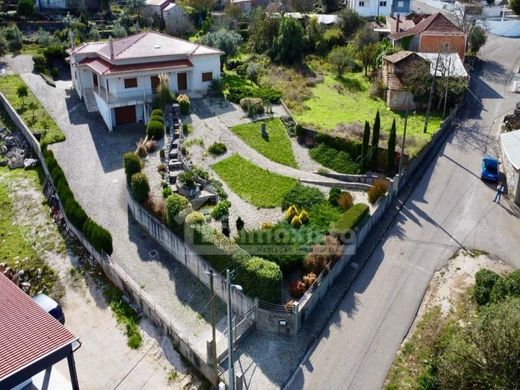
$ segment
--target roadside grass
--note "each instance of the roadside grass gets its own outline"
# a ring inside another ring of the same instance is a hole
[[[241,198],[254,205],[261,208],[272,208],[281,206],[282,202],[283,196],[294,187],[298,183],[295,179],[279,175],[260,168],[237,154],[236,154],[213,165],[213,168],[223,181],[227,183],[234,192],[238,194]]]
[[[125,332],[128,338],[127,345],[133,349],[137,349],[142,346],[143,340],[139,330],[139,324],[140,320],[138,315],[134,310],[123,298],[123,293],[110,285],[106,285],[104,291],[105,297],[118,323],[122,325],[125,329]]]
[[[261,121],[238,125],[231,128],[234,133],[241,138],[244,142],[264,156],[275,162],[295,168],[297,168],[297,164],[295,159],[290,140],[288,136],[286,128],[282,121],[278,118],[274,118],[265,120],[268,138],[264,138],[261,133]]]
[[[9,101],[33,133],[37,131],[42,134],[41,145],[56,143],[65,140],[65,136],[46,110],[32,92],[28,88],[28,96],[22,99],[17,96],[17,88],[21,85],[25,85],[24,81],[17,75],[0,77],[0,91]],[[2,121],[7,115],[2,107]],[[31,104],[34,104],[34,112],[31,108]]]
[[[301,124],[311,126],[323,132],[329,132],[340,124],[358,123],[363,126],[366,119],[372,125],[378,109],[381,117],[381,133],[388,134],[395,116],[398,136],[403,134],[405,113],[388,110],[384,101],[380,99],[375,100],[370,97],[370,84],[361,73],[346,73],[341,81],[330,73],[325,73],[323,82],[317,84],[312,89],[312,97],[305,101],[305,106],[293,111],[294,118]],[[423,133],[425,113],[410,113],[408,118],[407,135],[416,138],[416,145],[409,146],[408,150],[411,155],[416,155],[430,139],[433,133],[440,128],[441,117],[439,113],[431,112],[427,133]]]
[[[35,293],[42,290],[58,300],[63,292],[54,289],[58,279],[56,273],[49,267],[46,264],[29,236],[29,232],[23,227],[18,225],[15,218],[13,201],[9,196],[10,190],[9,185],[9,181],[14,180],[29,180],[33,183],[35,187],[41,188],[38,170],[31,170],[27,171],[19,169],[15,170],[10,170],[5,167],[0,167],[0,262],[4,262],[10,267],[17,270],[23,270],[30,273],[40,268],[43,276],[39,282],[31,286],[31,292]],[[23,207],[32,207],[29,203]]]

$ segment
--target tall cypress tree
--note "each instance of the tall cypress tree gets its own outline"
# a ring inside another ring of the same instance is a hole
[[[371,166],[373,170],[375,170],[377,166],[378,156],[378,150],[380,134],[380,116],[379,111],[377,111],[375,119],[373,128],[372,141],[372,162]]]
[[[365,125],[364,129],[362,147],[362,157],[361,155],[362,161],[362,168],[363,172],[366,171],[367,167],[370,137],[370,126],[368,122],[369,121],[365,121]]]
[[[390,176],[394,173],[395,159],[396,137],[396,124],[395,119],[394,117],[393,121],[388,141],[387,157],[386,176]]]

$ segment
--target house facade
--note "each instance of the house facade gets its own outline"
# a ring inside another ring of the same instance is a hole
[[[155,32],[144,32],[108,42],[87,43],[68,50],[72,79],[75,90],[84,102],[89,112],[99,112],[111,132],[115,126],[139,122],[147,122],[151,111],[151,104],[159,85],[160,74],[167,77],[170,89],[175,92],[182,92],[187,94],[205,92],[213,80],[220,78],[220,59],[222,51]]]
[[[348,0],[348,6],[362,16],[365,17],[390,16],[394,13],[398,13],[402,15],[408,15],[411,11],[411,0]]]
[[[450,53],[457,52],[462,62],[464,60],[467,42],[467,34],[458,27],[440,12],[425,17],[421,16],[415,16],[411,19],[400,20],[398,15],[396,19],[388,22],[392,33],[388,36],[394,43],[408,41],[406,47],[408,50],[428,53]]]

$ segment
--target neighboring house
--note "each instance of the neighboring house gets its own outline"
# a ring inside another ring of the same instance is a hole
[[[391,55],[384,56],[382,60],[382,79],[384,84],[387,88],[386,101],[388,108],[399,111],[412,110],[416,108],[413,92],[406,87],[403,82],[404,77],[409,69],[414,69],[413,63],[419,61],[428,62],[430,65],[430,73],[439,77],[461,78],[467,79],[468,75],[460,58],[456,53],[441,54],[437,53],[417,53],[409,51],[401,51]]]
[[[35,0],[35,5],[38,10],[66,10],[71,8],[69,4],[68,0]],[[98,0],[84,0],[83,2],[88,9],[98,9]]]
[[[143,9],[143,14],[147,16],[162,18],[162,13],[164,8],[165,8],[171,3],[170,0],[146,0],[145,5]]]
[[[421,16],[415,16],[405,22],[400,19],[398,14],[396,19],[390,18],[388,22],[391,30],[389,37],[394,43],[402,42],[408,50],[429,53],[450,53],[454,52],[458,53],[461,60],[463,61],[465,55],[467,39],[467,35],[446,17],[442,13],[438,12],[427,17]]]
[[[79,386],[73,354],[79,345],[79,340],[59,322],[46,312],[23,291],[0,271],[0,389],[49,389],[64,388],[78,390]],[[53,366],[66,358],[70,376],[70,383],[54,383]],[[40,386],[36,387],[31,384],[34,377],[42,372],[44,370],[44,377]]]
[[[147,121],[151,110],[151,103],[159,84],[159,75],[164,74],[168,77],[171,90],[177,92],[206,92],[212,80],[220,78],[220,56],[224,53],[218,50],[159,33],[150,31],[107,42],[86,43],[68,50],[72,78],[74,87],[80,97],[85,103],[89,112],[99,111],[110,131],[117,125]]]
[[[520,130],[518,130],[500,134],[500,139],[502,158],[502,167],[507,180],[507,185],[508,193],[514,202],[520,205]]]
[[[353,10],[362,16],[366,17],[389,16],[395,13],[398,13],[405,16],[411,12],[411,0],[348,0],[347,5]]]

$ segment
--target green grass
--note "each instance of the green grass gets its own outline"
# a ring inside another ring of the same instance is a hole
[[[335,171],[340,173],[351,174],[359,174],[361,170],[361,166],[356,162],[352,161],[352,157],[344,151],[338,150],[324,144],[320,144],[309,151],[309,154],[313,160],[317,161],[322,165]]]
[[[27,97],[22,100],[17,95],[16,91],[19,85],[24,85],[23,80],[18,75],[8,76],[0,77],[0,92],[3,93],[33,133],[37,130],[43,134],[42,144],[49,144],[65,140],[65,136],[57,125],[36,97],[32,93],[29,88]],[[34,112],[29,108],[32,101],[35,105]],[[2,114],[3,118],[6,115]]]
[[[213,168],[218,175],[229,185],[232,190],[245,200],[256,206],[264,208],[273,208],[281,205],[284,195],[292,189],[298,182],[294,179],[279,175],[260,168],[240,156],[236,154],[215,164]]]
[[[377,110],[381,113],[381,133],[389,133],[393,118],[396,118],[398,135],[402,134],[404,126],[404,113],[388,110],[384,101],[380,99],[375,100],[370,97],[370,83],[364,77],[362,73],[349,73],[344,75],[343,80],[339,80],[330,74],[325,74],[324,81],[312,88],[313,97],[305,101],[306,108],[302,110],[295,110],[293,113],[296,120],[304,125],[308,125],[325,132],[331,131],[340,123],[348,124],[355,122],[363,125],[366,119],[372,126]],[[413,155],[417,154],[420,150],[430,139],[433,133],[440,128],[441,116],[435,112],[431,114],[427,133],[423,134],[424,122],[424,113],[410,113],[408,120],[407,135],[411,139],[415,138],[413,144],[409,146],[408,150]]]
[[[111,286],[107,286],[104,290],[104,294],[118,323],[124,326],[126,334],[128,338],[127,345],[133,349],[137,349],[142,345],[143,340],[139,330],[139,324],[140,320],[138,315],[128,303],[123,300],[123,293]]]
[[[251,147],[266,157],[275,162],[292,167],[297,168],[297,164],[295,159],[290,140],[288,136],[286,127],[279,118],[275,118],[265,120],[267,131],[270,138],[266,139],[261,135],[261,121],[239,125],[231,128],[232,131]]]

